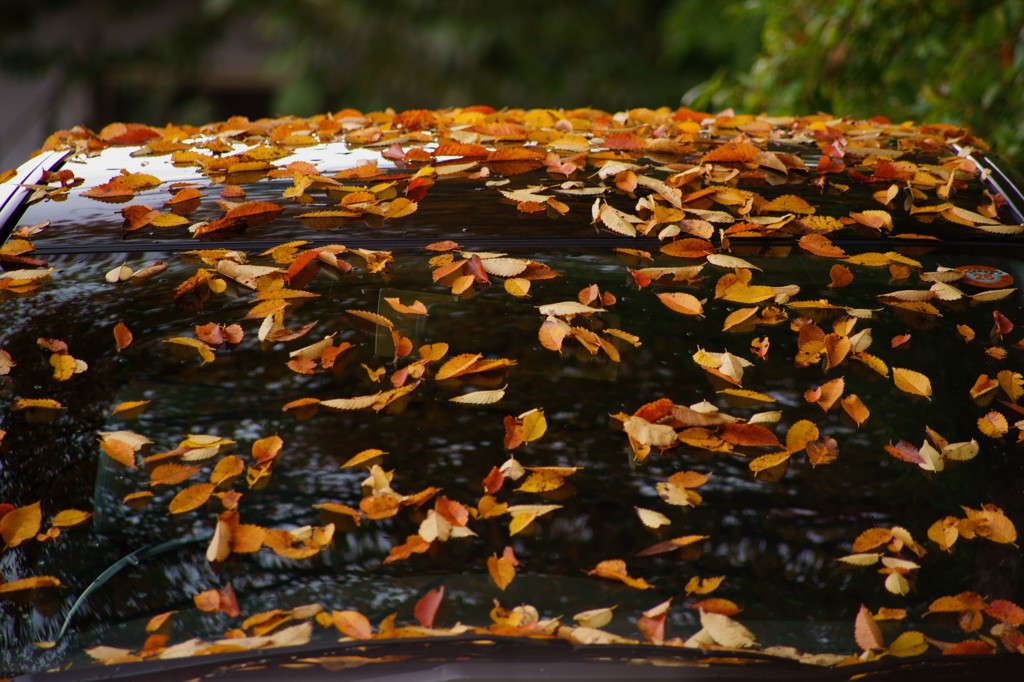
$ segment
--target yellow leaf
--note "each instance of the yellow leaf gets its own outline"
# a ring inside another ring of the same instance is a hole
[[[731,269],[739,268],[762,271],[761,269],[745,260],[737,257],[723,254],[708,254],[706,257],[708,263],[722,268]]]
[[[495,403],[501,400],[505,394],[504,388],[493,390],[475,391],[451,398],[449,402],[471,405],[486,405]]]
[[[602,608],[591,609],[577,613],[573,616],[573,620],[582,627],[587,628],[602,628],[612,620],[614,607],[606,607]]]
[[[614,232],[628,236],[636,236],[636,230],[628,219],[633,217],[618,210],[606,203],[602,202],[597,210],[597,217],[608,229]]]
[[[725,389],[717,391],[719,394],[740,399],[738,402],[747,401],[754,403],[767,403],[776,402],[776,399],[765,394],[749,390],[741,389]]]
[[[907,631],[898,636],[889,646],[886,653],[898,657],[907,657],[920,655],[928,649],[928,644],[923,633],[916,631]]]
[[[213,361],[215,356],[212,348],[204,342],[199,340],[185,337],[176,337],[174,338],[165,340],[164,342],[194,348],[200,356],[204,364],[208,363]]]
[[[654,529],[667,525],[671,523],[670,519],[662,513],[649,509],[638,507],[634,507],[638,516],[645,526]]]
[[[391,320],[384,316],[373,312],[350,309],[345,310],[345,312],[350,315],[372,322],[374,324],[390,329],[394,329],[394,324]]]
[[[748,308],[739,309],[729,314],[726,318],[723,325],[722,331],[727,331],[734,327],[742,324],[748,320],[759,311],[758,307]]]
[[[708,594],[717,589],[724,580],[724,576],[717,576],[709,578],[701,578],[694,576],[689,579],[684,589],[687,595],[694,594]]]
[[[576,472],[576,467],[535,467],[530,469],[531,473],[516,490],[523,492],[530,492],[534,493],[547,492],[558,489],[564,485],[564,478]]]
[[[927,376],[918,372],[909,369],[893,367],[892,370],[894,382],[897,388],[904,392],[914,395],[925,397],[930,399],[932,392],[930,381]]]
[[[367,449],[358,453],[342,464],[340,468],[347,468],[370,462],[388,453],[378,449]]]
[[[55,379],[62,381],[70,379],[76,372],[77,367],[75,358],[66,354],[52,354],[50,357],[50,363],[54,370],[53,375]]]
[[[10,410],[15,411],[29,409],[40,409],[57,410],[64,409],[61,403],[52,399],[33,399],[19,398],[14,401]]]
[[[58,527],[68,527],[80,524],[92,517],[92,513],[84,511],[72,509],[63,510],[56,515],[52,521],[52,525]]]
[[[858,553],[841,557],[836,560],[856,566],[868,566],[873,565],[879,561],[881,557],[881,553]]]
[[[530,287],[530,280],[514,277],[505,280],[504,285],[505,290],[510,294],[517,297],[527,297]]]
[[[522,426],[523,440],[527,442],[531,442],[538,439],[543,436],[546,431],[547,425],[543,410],[538,408],[522,414],[517,418],[522,420]]]
[[[709,612],[701,609],[700,614],[701,624],[703,628],[717,644],[730,648],[746,648],[756,645],[756,641],[752,633],[740,623],[722,614]]]
[[[522,531],[532,523],[536,518],[536,514],[532,513],[513,513],[509,528],[510,535],[515,535]]]

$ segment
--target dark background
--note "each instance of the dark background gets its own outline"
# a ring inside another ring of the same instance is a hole
[[[231,116],[308,115],[351,106],[360,110],[426,108],[480,104],[517,107],[595,107],[607,109],[685,105],[711,111],[733,106],[739,113],[829,113],[862,117],[883,115],[895,120],[943,121],[969,127],[1019,164],[1024,146],[1024,119],[1017,110],[1024,99],[1024,3],[1014,0],[685,0],[481,2],[477,0],[301,0],[258,2],[247,0],[54,0],[44,3],[4,0],[0,30],[0,161],[5,168],[18,164],[54,130],[82,123],[96,129],[112,121],[203,123]]]

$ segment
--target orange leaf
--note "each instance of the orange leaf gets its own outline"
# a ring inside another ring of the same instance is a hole
[[[201,470],[201,466],[187,465],[172,462],[155,467],[150,473],[150,478],[149,485],[153,486],[158,485],[174,485],[190,478]]]
[[[738,143],[734,143],[730,142],[713,148],[702,157],[699,161],[706,162],[735,163],[745,163],[752,162],[754,159],[762,150],[752,144],[744,142]]]
[[[741,610],[738,605],[730,600],[722,598],[710,598],[702,600],[690,605],[690,608],[697,610],[702,610],[709,613],[716,613],[727,616],[737,615]]]
[[[93,513],[79,510],[70,509],[63,510],[56,515],[52,521],[52,525],[58,527],[69,527],[81,524],[93,516]]]
[[[636,589],[649,589],[653,586],[641,578],[633,578],[628,575],[626,565],[624,561],[617,559],[601,561],[595,568],[586,573],[611,580],[616,580]]]
[[[7,582],[0,582],[0,594],[6,594],[28,590],[49,587],[57,587],[61,585],[60,579],[51,576],[35,576]]]
[[[135,231],[150,224],[159,214],[156,210],[143,205],[132,205],[124,208],[119,212],[124,216],[123,228],[126,232]]]
[[[841,404],[844,410],[856,423],[858,427],[869,417],[870,412],[860,399],[856,394],[850,394],[842,399]]]
[[[743,446],[757,446],[782,447],[776,435],[766,428],[757,424],[735,423],[726,423],[719,427],[718,436],[727,442]]]
[[[893,539],[893,534],[891,530],[886,528],[876,527],[862,532],[855,540],[853,544],[853,551],[859,553],[866,552],[888,542]]]
[[[7,547],[12,548],[17,546],[26,540],[33,538],[39,531],[42,518],[41,514],[40,503],[36,503],[13,509],[0,517],[0,532]]]
[[[373,633],[372,627],[368,619],[364,615],[357,611],[349,610],[343,611],[332,611],[331,618],[334,625],[342,634],[355,639],[368,639],[372,637]]]
[[[116,344],[119,351],[123,350],[131,344],[133,339],[133,335],[124,323],[118,322],[115,326],[113,331]]]
[[[171,198],[165,201],[165,204],[170,205],[179,204],[196,200],[201,197],[200,191],[194,187],[185,187],[176,192]],[[229,188],[225,188],[220,195],[227,197],[232,196],[239,196],[237,192],[239,188],[235,186],[235,191],[226,195],[225,193]],[[244,191],[239,195],[244,197]]]
[[[516,574],[515,566],[509,559],[504,556],[500,557],[492,556],[487,559],[488,570],[491,576],[498,588],[504,591],[508,585],[512,582]]]
[[[797,244],[805,250],[815,255],[830,258],[838,258],[845,257],[846,253],[840,248],[835,246],[826,236],[816,233],[802,235]]]
[[[395,310],[400,313],[414,315],[428,315],[427,310],[425,305],[421,301],[416,300],[410,305],[403,304],[398,297],[385,297],[385,301]]]
[[[131,468],[135,468],[135,448],[130,444],[120,439],[111,437],[106,437],[100,443],[101,449],[109,456],[116,461],[125,466]]]
[[[252,454],[254,458],[258,463],[262,464],[270,461],[277,457],[283,445],[283,441],[278,435],[275,435],[260,439],[254,442],[252,448]]]
[[[702,258],[708,255],[715,253],[715,247],[711,242],[703,239],[693,238],[686,238],[673,241],[663,245],[660,249],[661,253],[670,256],[682,258]]]
[[[184,513],[195,509],[201,506],[209,499],[217,484],[211,483],[200,483],[185,488],[178,492],[169,504],[169,509],[170,513],[175,514]]]
[[[853,280],[853,274],[845,265],[837,264],[830,269],[830,277],[831,281],[828,286],[831,287],[838,288],[846,286]]]
[[[702,305],[698,299],[692,295],[684,292],[669,292],[656,294],[658,298],[665,306],[674,311],[682,314],[691,315],[703,315],[703,310]]]
[[[82,192],[82,196],[86,196],[95,199],[113,202],[126,201],[134,196],[134,191],[128,186],[116,180],[111,181],[97,186]]]

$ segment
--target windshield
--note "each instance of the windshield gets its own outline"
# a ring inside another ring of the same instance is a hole
[[[576,220],[559,224],[511,204],[482,204],[467,178],[438,184],[408,223],[315,214],[355,193],[351,188],[282,210],[252,209],[209,244],[151,222],[121,233],[132,216],[73,194],[62,219],[56,201],[34,206],[11,241],[31,239],[48,272],[10,278],[0,314],[3,414],[4,580],[39,578],[2,601],[3,668],[20,671],[233,649],[285,632],[278,644],[369,635],[458,634],[474,627],[502,635],[561,637],[580,642],[642,641],[825,654],[833,664],[858,649],[914,654],[971,640],[962,653],[1011,647],[1021,591],[1015,527],[1022,511],[1020,328],[1024,263],[1012,249],[917,240],[881,243],[813,234],[792,242],[745,242],[743,237],[626,240]],[[222,184],[203,188],[189,223],[225,220],[235,204],[215,205]],[[292,177],[246,184],[246,202],[276,201],[299,181]],[[570,212],[588,211],[592,197],[569,194]]]

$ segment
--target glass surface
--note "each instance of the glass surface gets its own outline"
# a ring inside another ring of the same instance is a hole
[[[739,304],[714,298],[717,282],[732,270],[704,264],[698,280],[640,288],[628,269],[698,265],[699,261],[656,255],[647,261],[603,247],[523,248],[509,240],[502,253],[543,263],[562,276],[533,282],[527,298],[512,297],[497,276],[459,296],[432,279],[431,251],[399,247],[387,271],[373,275],[355,255],[346,274],[323,267],[304,289],[317,295],[290,308],[286,326],[316,325],[303,339],[260,344],[259,319],[243,320],[256,294],[232,282],[194,311],[175,304],[173,292],[202,266],[194,257],[160,252],[53,257],[54,275],[32,294],[5,299],[0,307],[0,345],[18,364],[0,383],[5,405],[17,398],[54,398],[65,407],[48,422],[29,411],[3,413],[2,500],[43,501],[44,523],[62,508],[86,509],[96,514],[86,525],[64,529],[57,541],[30,542],[0,555],[4,576],[54,574],[64,585],[0,602],[0,669],[36,670],[83,658],[82,649],[98,644],[139,648],[150,616],[174,609],[172,643],[193,636],[216,638],[240,620],[194,611],[193,595],[232,583],[244,615],[318,601],[329,609],[360,609],[375,625],[389,613],[411,622],[413,603],[433,586],[447,588],[439,621],[487,625],[494,598],[507,608],[529,602],[545,617],[570,618],[585,609],[618,605],[609,630],[633,637],[640,612],[673,597],[668,636],[688,637],[700,627],[683,589],[690,577],[726,576],[714,595],[740,604],[739,619],[766,645],[791,645],[810,651],[854,651],[852,617],[861,603],[907,608],[920,615],[934,598],[968,590],[1019,603],[1023,595],[1018,548],[980,540],[960,542],[949,556],[924,538],[935,520],[989,502],[1021,520],[1024,467],[1010,435],[997,440],[978,433],[977,420],[995,406],[975,404],[968,392],[980,374],[1019,369],[1019,348],[1002,361],[985,350],[1017,341],[990,339],[994,309],[1020,325],[1024,318],[1019,290],[997,302],[933,301],[940,316],[881,304],[879,294],[929,287],[917,274],[967,265],[994,266],[1019,282],[1024,276],[1022,261],[986,250],[901,249],[908,270],[849,265],[855,279],[844,288],[828,287],[833,260],[813,257],[786,246],[731,251],[754,267],[752,284],[800,287],[787,303]],[[358,509],[367,468],[340,466],[363,449],[380,448],[395,491],[409,496],[433,485],[451,500],[476,508],[489,472],[506,461],[504,418],[543,407],[548,432],[513,453],[524,466],[580,467],[559,489],[544,493],[517,492],[509,480],[495,496],[504,503],[562,505],[513,536],[507,515],[468,521],[476,537],[451,539],[405,560],[383,563],[391,548],[415,533],[434,499],[387,519],[354,524],[312,506],[330,501]],[[780,468],[755,476],[747,465],[772,448],[742,446],[727,454],[683,444],[636,462],[615,415],[665,397],[680,406],[705,402],[744,421],[761,411],[782,410],[779,424],[765,424],[783,441],[788,427],[805,418],[838,443],[838,460],[813,468],[801,451]],[[167,506],[180,489],[206,480],[215,463],[231,453],[253,466],[252,442],[276,434],[284,443],[267,479],[251,490],[242,475],[220,486],[238,491],[241,521],[273,529],[337,523],[334,542],[310,559],[285,559],[266,548],[212,565],[204,555],[222,505],[215,497],[194,511],[169,515]],[[795,368],[798,318],[808,318],[828,333],[847,308],[858,310],[854,332],[871,328],[871,352],[889,365],[922,372],[931,379],[932,399],[910,395],[852,358],[825,372],[821,362]],[[152,439],[143,456],[172,450],[191,433],[234,439],[185,483],[150,488],[147,464],[128,470],[100,451],[97,433],[125,429]],[[928,548],[909,596],[888,595],[876,570],[837,564],[863,529],[903,525]],[[611,327],[639,336],[640,347],[612,339],[620,361],[567,340],[561,354],[539,343],[540,305],[573,300],[591,283],[616,297],[605,311],[574,320],[596,331]],[[281,409],[294,400],[350,398],[388,389],[392,372],[416,359],[421,345],[444,342],[451,348],[411,394],[382,410],[320,411],[306,420]],[[979,456],[934,473],[888,455],[883,446],[902,440],[920,446],[929,425],[950,442],[979,440]],[[713,377],[693,361],[699,349],[748,359],[741,386],[775,400],[755,407],[719,391],[735,387]],[[302,375],[287,367],[290,352],[328,336],[353,344],[336,370]],[[218,347],[207,365],[193,349],[165,343],[209,322],[243,325],[244,339],[235,347]],[[805,392],[840,375],[872,413],[859,429],[838,404],[827,411],[805,399]],[[696,507],[671,506],[655,487],[677,471],[711,473]],[[431,376],[445,361],[463,352],[516,361],[508,369],[438,381]],[[63,339],[89,370],[58,382],[38,338]],[[515,581],[502,593],[487,576],[486,561],[508,544],[522,563]],[[638,590],[584,573],[607,559],[620,559],[655,588]],[[778,308],[785,321],[722,332],[728,314],[753,306]],[[142,283],[109,284],[103,274],[124,262],[136,269],[156,260],[169,264],[163,273]],[[344,311],[384,314],[412,343],[412,355],[395,360],[391,334]],[[703,316],[673,313],[654,294],[684,291],[704,301]],[[636,554],[658,541],[689,534],[708,535],[707,541],[647,558]],[[480,406],[450,403],[459,394],[507,387],[502,401]],[[663,512],[672,525],[652,531],[637,519],[636,506]],[[446,213],[444,232],[423,217],[411,235],[454,239]],[[398,314],[383,299],[424,302],[426,318]],[[110,414],[115,405],[150,400],[142,414],[126,422]],[[111,330],[121,321],[134,333],[133,344],[118,353]],[[121,501],[129,493],[153,489],[152,503],[135,510]],[[553,224],[514,217],[526,235],[545,235]],[[122,564],[87,592],[106,570],[139,549],[149,556]],[[755,336],[771,341],[765,360],[749,351]],[[913,626],[955,638],[951,623]],[[830,310],[793,304],[820,298],[842,307]],[[956,325],[970,325],[977,337],[967,344]],[[252,252],[250,263],[274,266],[272,258]],[[466,218],[508,227],[492,215]],[[966,295],[987,290],[958,283]],[[66,244],[89,239],[68,231]],[[32,642],[55,640],[54,648],[41,649]],[[367,370],[385,369],[381,384]]]

